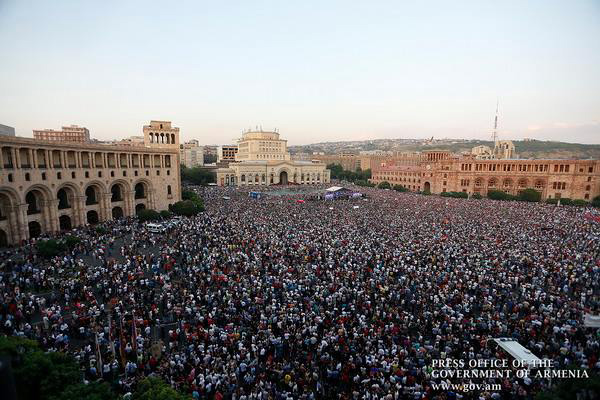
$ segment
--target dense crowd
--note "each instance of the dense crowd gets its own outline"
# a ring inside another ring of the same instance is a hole
[[[106,231],[100,234],[92,226],[75,231],[82,241],[68,253],[48,260],[37,256],[33,243],[2,253],[0,324],[3,333],[37,339],[46,350],[72,353],[85,369],[86,379],[112,382],[123,395],[131,391],[140,378],[155,374],[192,397],[206,399],[418,399],[471,397],[499,399],[528,398],[550,383],[542,379],[484,379],[479,382],[501,385],[493,390],[479,390],[469,393],[433,389],[444,380],[432,376],[432,360],[507,358],[491,338],[512,337],[542,359],[552,359],[556,368],[578,367],[599,371],[600,339],[596,330],[582,327],[584,312],[599,313],[600,273],[600,223],[584,218],[584,208],[510,202],[455,199],[363,188],[367,199],[297,202],[309,193],[273,194],[253,199],[242,189],[198,188],[207,208],[205,212],[172,225],[166,234],[153,234],[133,219],[105,223]]]

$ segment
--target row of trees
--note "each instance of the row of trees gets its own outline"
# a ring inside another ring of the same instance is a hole
[[[371,177],[371,170],[369,169],[363,171],[359,168],[356,172],[346,170],[345,171],[341,165],[332,163],[327,165],[327,167],[330,171],[330,175],[331,179],[346,180],[362,186],[368,186],[372,185],[368,181]]]
[[[81,242],[81,239],[75,236],[71,235],[67,235],[60,239],[55,239],[41,240],[36,243],[36,248],[39,255],[50,258],[61,254],[65,251],[73,249],[75,246]]]
[[[37,342],[27,339],[15,337],[0,337],[0,356],[12,365],[17,400],[35,400],[39,399],[60,400],[110,400],[120,398],[108,382],[91,382],[87,384],[83,384],[83,375],[78,363],[72,356],[59,352],[45,352],[40,349]],[[191,398],[176,391],[159,378],[146,378],[139,383],[132,395],[132,400],[182,400]],[[2,393],[10,398],[10,393]]]
[[[159,212],[149,209],[145,209],[138,212],[137,217],[141,222],[154,221],[170,218],[173,214],[183,216],[193,216],[205,210],[203,201],[195,192],[188,190],[182,190],[182,200],[173,204],[169,211],[165,210]]]
[[[207,186],[210,183],[216,183],[216,172],[199,167],[188,168],[182,164],[180,169],[182,181],[185,181],[197,185]]]

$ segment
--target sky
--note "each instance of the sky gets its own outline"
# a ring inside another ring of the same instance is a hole
[[[19,136],[32,136],[32,130],[76,124],[89,128],[92,138],[113,139],[142,134],[142,126],[152,120],[170,120],[181,129],[182,140],[197,139],[204,144],[232,143],[244,129],[260,125],[265,129],[277,128],[290,145],[329,141],[392,138],[463,138],[490,139],[497,100],[499,104],[499,132],[501,140],[526,138],[600,144],[600,0],[414,1],[309,1],[133,1],[0,0],[0,124],[14,126]]]

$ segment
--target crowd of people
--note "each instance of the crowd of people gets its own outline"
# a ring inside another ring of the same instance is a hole
[[[591,372],[600,370],[600,338],[596,330],[582,326],[584,313],[600,313],[600,224],[584,217],[585,209],[536,203],[446,198],[365,188],[366,199],[297,202],[308,195],[302,191],[251,198],[243,188],[198,188],[207,211],[170,226],[167,234],[153,234],[133,218],[107,222],[101,232],[90,226],[74,232],[82,241],[62,255],[49,259],[36,255],[35,242],[2,252],[0,325],[3,333],[36,339],[46,351],[65,351],[80,360],[86,379],[112,382],[123,395],[131,392],[142,377],[157,376],[194,399],[390,399],[477,398],[488,399],[529,398],[551,383],[546,379],[490,378],[478,382],[497,385],[467,393],[436,389],[437,384],[462,382],[433,376],[433,360],[507,358],[492,339],[500,337],[513,338],[542,359],[552,359],[555,368],[585,368]]]

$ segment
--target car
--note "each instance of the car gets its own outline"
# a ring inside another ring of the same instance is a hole
[[[150,223],[146,225],[146,227],[149,232],[156,233],[162,233],[166,232],[166,227],[160,224]]]

